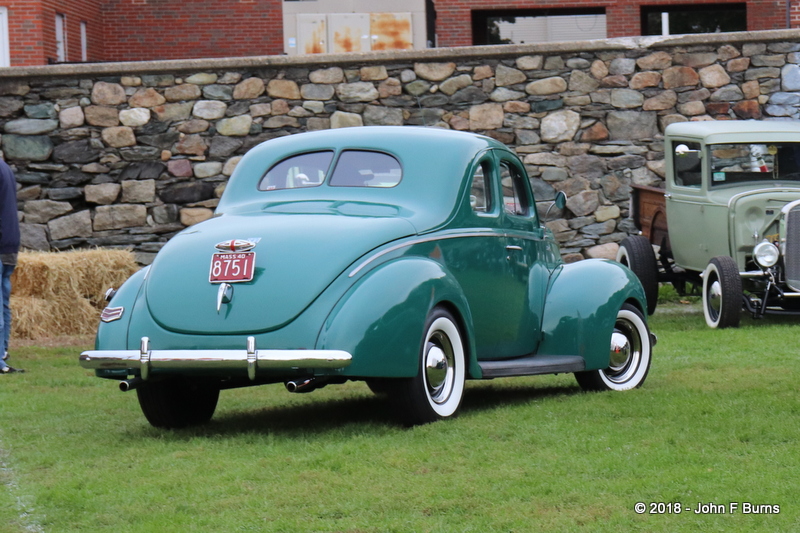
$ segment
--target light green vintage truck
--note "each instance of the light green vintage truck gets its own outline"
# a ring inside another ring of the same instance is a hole
[[[654,313],[659,282],[672,283],[681,295],[693,290],[701,291],[706,322],[711,328],[738,327],[743,309],[758,318],[768,314],[800,314],[800,123],[793,121],[701,121],[670,124],[665,133],[666,190],[649,187],[635,187],[632,202],[632,215],[642,234],[626,238],[620,245],[618,260],[632,269],[642,281],[648,300],[648,312]]]

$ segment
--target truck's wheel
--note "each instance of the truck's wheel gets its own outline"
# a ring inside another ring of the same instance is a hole
[[[175,378],[146,384],[136,389],[138,398],[142,411],[149,423],[155,427],[164,428],[180,428],[204,423],[209,421],[213,415],[216,408],[219,396],[219,388],[181,378]]]
[[[705,319],[708,326],[712,328],[738,327],[740,320],[742,305],[742,284],[737,265],[731,257],[725,256],[717,256],[710,261],[703,275],[703,307]]]
[[[620,244],[616,260],[630,269],[639,279],[643,287],[647,302],[647,314],[653,314],[657,306],[658,292],[658,268],[654,252],[651,244],[645,236],[628,236]]]

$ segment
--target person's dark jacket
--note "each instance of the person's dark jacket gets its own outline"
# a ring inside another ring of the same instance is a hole
[[[14,254],[18,253],[20,245],[20,234],[17,209],[16,180],[12,170],[1,158],[0,161],[0,255],[7,254]]]

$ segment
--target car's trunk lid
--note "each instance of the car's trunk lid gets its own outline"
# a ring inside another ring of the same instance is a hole
[[[293,320],[321,294],[330,283],[360,257],[383,243],[414,234],[414,227],[404,218],[349,216],[325,213],[311,214],[261,214],[225,215],[188,229],[171,240],[157,256],[146,279],[146,301],[151,314],[160,325],[172,331],[207,334],[235,334],[263,332],[279,328]],[[250,240],[257,243],[253,251],[256,255],[254,277],[250,282],[232,283],[233,292],[230,303],[223,303],[217,312],[219,284],[209,283],[211,261],[217,244],[232,239]]]

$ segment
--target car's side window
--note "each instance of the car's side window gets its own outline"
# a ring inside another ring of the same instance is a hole
[[[491,171],[491,167],[488,161],[482,161],[476,168],[473,174],[470,190],[470,204],[473,211],[477,213],[486,213],[492,211],[492,199],[490,182]]]
[[[320,186],[324,181],[333,157],[333,151],[323,151],[302,154],[290,157],[278,163],[271,168],[259,183],[258,190],[267,191]]]
[[[702,184],[701,145],[697,142],[682,142],[675,147],[673,154],[673,163],[675,179],[675,185],[685,187],[700,188]]]
[[[330,180],[330,186],[347,187],[377,187],[388,188],[396,186],[402,180],[402,168],[398,160],[389,154],[378,152],[355,150],[346,150],[341,153]]]
[[[503,200],[505,212],[512,215],[527,216],[529,213],[529,203],[528,198],[524,191],[524,178],[516,167],[507,161],[500,161],[500,175],[503,194]]]

